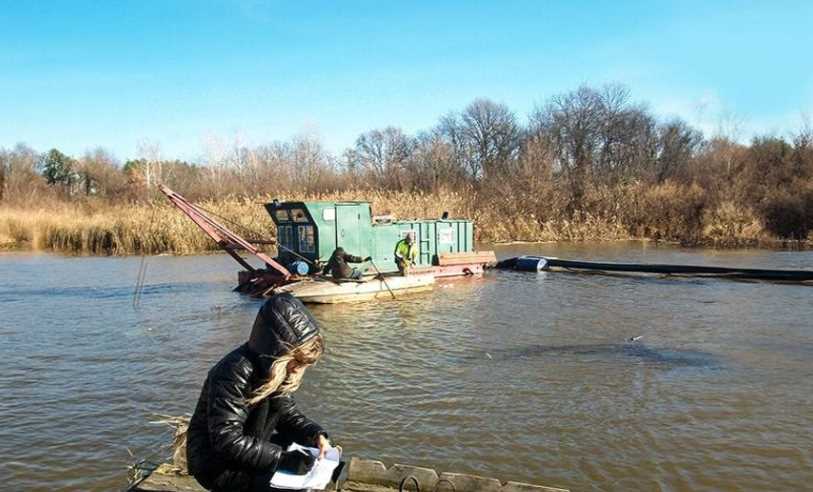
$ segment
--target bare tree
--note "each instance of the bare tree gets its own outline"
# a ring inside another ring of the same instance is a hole
[[[332,187],[336,179],[336,166],[334,158],[325,150],[321,142],[316,136],[295,136],[291,148],[291,163],[294,170],[294,186],[309,192],[324,191]]]
[[[453,145],[444,137],[443,133],[436,129],[433,131],[421,133],[415,140],[415,148],[406,166],[411,183],[411,188],[425,190],[437,190],[444,187],[454,188],[463,183],[465,178],[465,173],[459,164],[460,160]]]
[[[452,163],[457,169],[459,174],[472,178],[471,167],[469,163],[474,152],[470,141],[465,137],[462,123],[458,114],[454,113],[449,113],[441,118],[438,124],[432,132],[434,137],[439,137],[451,152]]]
[[[82,158],[78,160],[77,170],[85,196],[94,195],[106,197],[112,197],[117,196],[124,192],[127,184],[125,176],[122,172],[119,164],[115,157],[103,148],[99,147],[91,151],[86,152]]]
[[[640,176],[654,159],[656,148],[656,121],[643,106],[632,105],[627,87],[615,84],[611,84],[603,87],[599,92],[599,118],[598,153],[593,164],[593,177],[608,183],[615,183],[621,180]]]
[[[143,174],[144,184],[148,190],[160,183],[162,178],[161,159],[161,146],[159,142],[144,139],[139,142],[137,146],[137,152],[140,158],[143,160],[144,164],[141,170]]]
[[[468,169],[472,177],[476,179],[492,176],[496,176],[507,169],[511,161],[517,157],[522,133],[517,123],[514,113],[506,106],[487,99],[477,99],[464,109],[460,118],[462,135],[467,142],[466,148],[473,151],[467,158]]]
[[[293,149],[291,143],[281,142],[277,141],[267,145],[261,146],[255,149],[255,153],[258,163],[262,192],[267,193],[278,190],[281,191],[292,188],[297,173],[293,163]]]
[[[416,146],[415,140],[403,133],[401,129],[393,127],[387,127],[382,130],[373,130],[358,136],[354,148],[345,153],[349,165],[370,177],[377,185],[399,190],[404,189],[406,165]]]
[[[554,170],[562,172],[566,177],[569,184],[571,199],[571,209],[581,208],[585,188],[599,144],[602,127],[601,115],[604,109],[601,95],[596,90],[586,87],[581,87],[574,92],[553,96],[545,106],[536,108],[531,116],[532,132],[547,139],[551,144],[554,157]]]
[[[12,150],[0,149],[0,166],[3,176],[3,186],[0,194],[6,202],[21,201],[35,198],[38,194],[47,192],[48,188],[43,177],[38,171],[38,167],[41,160],[41,155],[33,149],[22,143],[18,143]]]
[[[537,107],[531,115],[531,134],[547,142],[554,158],[554,170],[566,178],[571,198],[570,210],[582,208],[586,186],[592,182],[611,185],[626,180],[636,179],[647,174],[658,156],[658,128],[656,120],[643,106],[632,104],[627,88],[619,85],[608,85],[598,90],[584,86],[572,92],[554,96],[543,107]],[[670,159],[677,157],[672,152]]]
[[[810,119],[807,115],[803,115],[801,129],[793,135],[794,155],[794,162],[797,169],[797,174],[809,179],[813,178],[813,126]]]
[[[506,106],[487,99],[476,99],[460,113],[451,113],[443,117],[433,132],[443,137],[453,151],[454,159],[458,167],[474,182],[482,181],[485,177],[496,176],[508,169],[517,158],[523,133],[513,112]]]
[[[674,120],[658,126],[657,154],[652,171],[655,181],[659,183],[671,178],[681,178],[685,181],[689,181],[689,165],[699,149],[702,142],[702,135],[697,131],[689,126],[683,120]]]

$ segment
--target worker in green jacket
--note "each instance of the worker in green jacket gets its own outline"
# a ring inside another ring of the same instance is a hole
[[[395,259],[399,272],[404,276],[408,275],[410,267],[416,264],[415,263],[418,255],[418,249],[415,243],[415,237],[414,232],[410,231],[405,237],[396,243],[394,254]]]

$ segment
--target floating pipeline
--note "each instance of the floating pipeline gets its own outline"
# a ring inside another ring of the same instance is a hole
[[[629,341],[625,343],[547,345],[533,344],[501,349],[493,349],[466,357],[460,362],[480,365],[492,361],[496,363],[509,362],[521,359],[548,358],[578,358],[616,360],[622,362],[626,360],[636,364],[644,364],[665,369],[684,368],[719,369],[723,367],[722,361],[715,355],[707,352],[677,348],[651,347],[642,343]]]
[[[327,490],[340,490],[350,492],[392,492],[397,491],[420,492],[569,492],[565,489],[512,481],[502,481],[498,479],[467,474],[438,472],[434,469],[397,464],[387,467],[381,461],[360,459],[353,457],[338,480],[329,484]],[[184,473],[176,466],[167,463],[161,465],[131,487],[129,492],[205,492],[194,478]]]
[[[799,283],[804,282],[813,282],[813,271],[805,270],[780,270],[707,266],[660,264],[646,264],[566,260],[553,257],[537,256],[520,256],[499,261],[496,265],[496,269],[501,269],[530,272],[551,271],[606,273],[650,274],[684,276],[713,277],[743,280],[758,280]]]

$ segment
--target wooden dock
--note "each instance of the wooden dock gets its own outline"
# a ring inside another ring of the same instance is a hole
[[[439,473],[434,469],[398,464],[387,467],[380,461],[359,459],[354,457],[350,460],[346,475],[338,484],[331,484],[333,490],[353,492],[392,492],[400,490],[411,492],[567,492],[566,489],[513,481],[502,481],[498,479],[466,474],[443,472]],[[181,473],[178,468],[170,464],[163,464],[143,479],[130,487],[130,492],[205,492],[192,476]]]

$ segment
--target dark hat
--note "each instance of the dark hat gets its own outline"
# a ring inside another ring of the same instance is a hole
[[[275,294],[267,300],[260,309],[254,323],[248,343],[248,348],[256,354],[265,356],[278,357],[301,345],[319,334],[319,327],[317,322],[302,302],[288,293]]]

